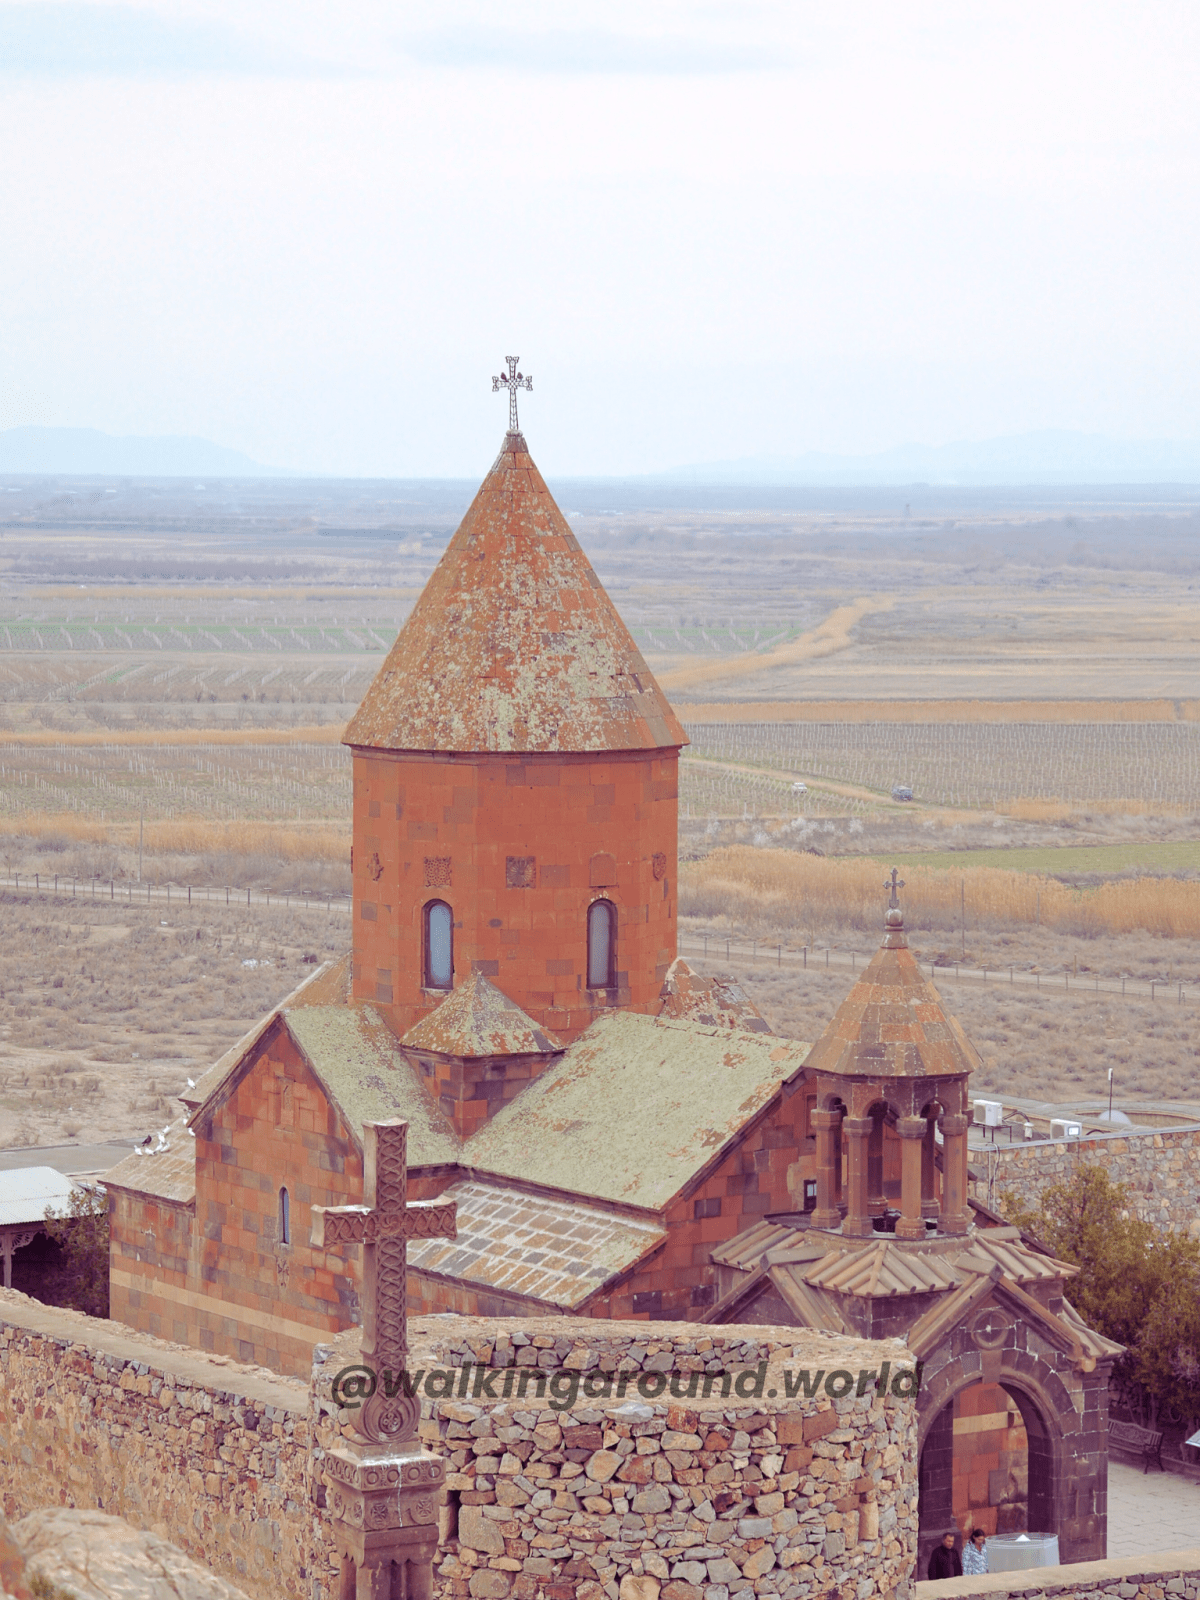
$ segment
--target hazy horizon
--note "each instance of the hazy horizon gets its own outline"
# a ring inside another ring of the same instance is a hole
[[[0,199],[6,223],[0,250],[0,427],[94,428],[118,437],[197,437],[281,468],[351,476],[473,476],[494,453],[506,406],[489,381],[510,353],[535,380],[520,409],[540,459],[560,475],[633,475],[814,454],[865,459],[918,440],[933,448],[1055,430],[1123,441],[1200,441],[1200,309],[1191,285],[1200,221],[1184,202],[1200,178],[1200,15],[1175,3],[989,7],[923,0],[901,10],[870,0],[829,11],[762,0],[739,6],[684,0],[590,4],[516,0],[500,14],[481,0],[364,0],[350,11],[327,0],[0,0]]]

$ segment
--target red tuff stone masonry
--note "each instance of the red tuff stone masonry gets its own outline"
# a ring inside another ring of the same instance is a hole
[[[400,1034],[444,999],[444,991],[424,988],[424,909],[434,899],[446,902],[454,914],[454,984],[480,971],[535,1019],[567,1043],[585,1029],[599,1011],[615,1005],[647,1013],[658,1007],[665,971],[676,956],[677,750],[642,752],[425,755],[407,752],[354,752],[354,849],[353,995],[380,1005]],[[591,902],[603,898],[617,908],[615,983],[610,989],[587,988],[587,914]]]
[[[454,914],[454,986],[474,971],[486,976],[533,1018],[569,1043],[605,1006],[651,1009],[676,950],[677,757],[686,736],[535,466],[522,435],[512,431],[344,735],[354,752],[354,884],[353,997],[378,1003],[401,1035],[444,997],[444,990],[425,988],[425,911],[431,900],[444,901]],[[587,907],[600,897],[617,908],[616,957],[610,983],[588,990]]]

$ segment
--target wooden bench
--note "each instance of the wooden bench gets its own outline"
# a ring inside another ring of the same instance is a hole
[[[1130,1422],[1109,1420],[1109,1438],[1110,1444],[1142,1456],[1144,1474],[1148,1471],[1149,1465],[1153,1460],[1161,1471],[1165,1471],[1161,1460],[1162,1432],[1151,1430]]]

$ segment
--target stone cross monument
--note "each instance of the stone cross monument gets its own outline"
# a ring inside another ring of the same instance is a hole
[[[456,1237],[456,1207],[452,1201],[407,1202],[407,1122],[364,1123],[364,1206],[313,1207],[311,1244],[318,1250],[355,1243],[362,1244],[362,1363],[368,1396],[351,1422],[356,1437],[344,1440],[325,1457],[327,1497],[342,1565],[341,1600],[428,1600],[432,1596],[439,1493],[445,1477],[445,1463],[418,1444],[419,1398],[407,1391],[406,1250],[408,1238]]]

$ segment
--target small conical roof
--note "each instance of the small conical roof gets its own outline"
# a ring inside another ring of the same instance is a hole
[[[465,1059],[504,1055],[558,1054],[564,1048],[558,1039],[528,1016],[525,1011],[480,973],[474,973],[402,1036],[401,1045]]]
[[[933,983],[924,978],[908,944],[897,912],[879,949],[805,1060],[806,1070],[860,1077],[939,1077],[967,1074],[981,1066],[981,1059],[957,1020],[947,1012]]]
[[[522,434],[511,433],[346,731],[343,742],[356,747],[433,751],[592,752],[679,747],[688,739],[532,461]]]

